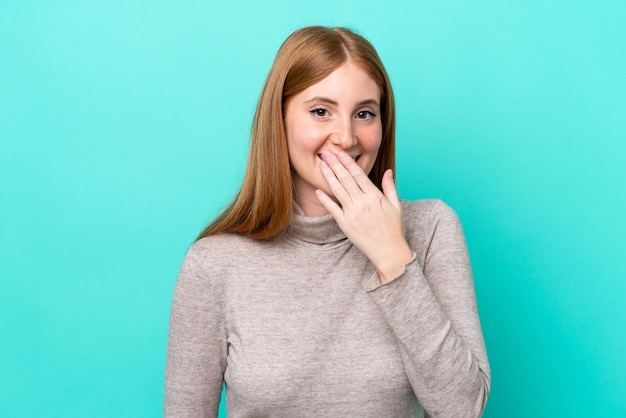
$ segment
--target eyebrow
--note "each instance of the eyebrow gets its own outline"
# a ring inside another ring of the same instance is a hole
[[[337,105],[339,104],[335,101],[329,98],[319,96],[315,96],[315,97],[305,101],[306,104],[317,101],[325,103],[332,105]],[[357,107],[368,105],[380,106],[378,102],[374,99],[367,99],[357,103]]]

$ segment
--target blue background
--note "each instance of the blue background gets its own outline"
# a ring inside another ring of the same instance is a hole
[[[0,413],[4,417],[153,417],[160,416],[170,297],[184,252],[200,230],[233,197],[241,180],[246,159],[250,123],[258,95],[279,44],[295,29],[308,24],[345,25],[358,29],[374,43],[387,67],[398,97],[398,183],[403,198],[440,197],[457,210],[463,222],[474,266],[477,295],[493,374],[492,392],[485,417],[626,416],[626,279],[626,186],[626,46],[626,1],[489,1],[229,2],[155,0],[69,1],[2,0],[0,4]]]

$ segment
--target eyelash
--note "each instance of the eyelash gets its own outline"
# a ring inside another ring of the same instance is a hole
[[[360,119],[371,119],[375,117],[376,115],[375,113],[369,110],[363,110],[358,112],[357,113],[357,117]],[[358,116],[362,114],[366,114],[368,116],[364,118],[362,118]]]
[[[363,120],[371,119],[375,117],[376,117],[376,113],[370,110],[361,110],[356,113],[356,117],[359,119],[365,119]],[[323,108],[315,108],[310,111],[313,115],[319,117],[323,117],[327,116],[328,110]],[[363,114],[367,116],[365,117],[359,117],[361,116],[358,116]],[[319,114],[322,113],[324,114]]]
[[[310,111],[314,116],[320,117],[324,117],[327,116],[328,111],[326,109],[322,108],[316,108]],[[320,114],[320,112],[323,112],[323,114]]]

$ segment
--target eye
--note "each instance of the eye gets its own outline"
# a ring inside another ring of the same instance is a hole
[[[368,120],[373,118],[377,115],[375,113],[369,110],[364,110],[357,112],[356,117],[357,119],[361,119]]]
[[[322,108],[317,108],[310,111],[310,113],[311,113],[318,117],[325,117],[328,115],[328,111],[326,109]]]

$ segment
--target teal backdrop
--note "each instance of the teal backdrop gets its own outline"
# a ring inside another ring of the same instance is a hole
[[[250,122],[262,84],[280,43],[296,28],[309,24],[346,25],[356,29],[373,41],[388,69],[397,95],[398,184],[402,197],[409,199],[439,197],[455,208],[463,222],[474,267],[477,296],[493,375],[492,391],[484,417],[626,417],[626,168],[626,1],[570,1],[337,1],[331,2],[259,1],[1,0],[0,13],[0,417],[160,417],[170,298],[182,257],[203,226],[225,206],[240,184],[246,159]]]

